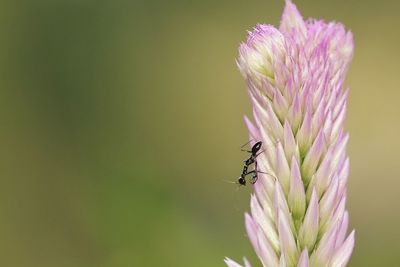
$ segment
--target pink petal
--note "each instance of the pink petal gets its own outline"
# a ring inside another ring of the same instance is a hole
[[[349,216],[347,211],[345,211],[344,215],[341,222],[340,227],[337,234],[337,238],[335,248],[337,248],[341,246],[343,242],[347,231],[349,220]]]
[[[287,218],[291,217],[286,199],[281,187],[280,183],[277,180],[275,183],[274,200],[274,204],[275,218],[279,218],[278,217],[280,210]],[[291,223],[291,228],[293,229],[294,227]]]
[[[260,250],[257,254],[263,264],[263,266],[277,266],[278,262],[278,258],[277,255],[262,231],[260,230],[259,229],[258,238],[258,245]]]
[[[307,184],[311,177],[315,172],[317,167],[325,144],[324,141],[324,137],[322,129],[321,130],[318,135],[306,156],[302,165],[302,170],[303,178],[306,184]]]
[[[288,162],[284,152],[283,146],[282,145],[279,141],[276,147],[276,175],[278,178],[282,186],[283,192],[284,190],[285,195],[287,195],[289,191],[289,182],[290,170]]]
[[[295,94],[291,107],[289,109],[288,119],[290,123],[293,133],[296,133],[298,130],[299,125],[300,127],[302,116],[301,105],[298,94]]]
[[[317,194],[314,187],[312,192],[311,199],[303,222],[300,228],[299,233],[299,240],[302,247],[306,247],[311,250],[314,246],[317,238],[319,227],[319,216],[318,199]]]
[[[295,157],[293,156],[291,164],[290,185],[290,189],[288,197],[288,202],[290,206],[294,218],[298,219],[302,218],[305,212],[306,201],[303,180],[302,182],[299,166]]]
[[[297,265],[297,267],[309,267],[309,257],[307,248],[305,248],[301,254],[300,257],[299,261]]]
[[[354,239],[355,231],[353,230],[348,237],[341,247],[337,250],[332,259],[331,264],[332,267],[345,267],[348,262],[352,253],[354,246]]]
[[[251,198],[251,211],[253,220],[258,222],[259,225],[268,239],[268,240],[271,244],[271,245],[277,252],[279,249],[279,239],[272,220],[263,210],[259,204],[257,198],[253,195]]]
[[[279,267],[287,267],[287,266],[284,254],[281,254],[281,255],[279,263]]]
[[[259,249],[257,233],[258,233],[258,227],[251,216],[247,213],[245,215],[245,226],[247,233],[249,239],[253,247],[257,254],[259,253],[260,249]]]
[[[346,196],[343,196],[338,203],[337,206],[334,211],[329,217],[329,218],[325,224],[326,225],[321,225],[321,231],[325,231],[328,232],[331,228],[335,227],[338,222],[340,222],[344,214],[345,210],[346,198],[347,200]]]
[[[318,266],[325,265],[331,258],[334,252],[336,239],[337,235],[338,225],[335,225],[335,226],[331,231],[327,231],[320,241],[317,248],[313,254],[311,256],[310,260],[311,266]]]
[[[280,120],[284,120],[285,117],[288,111],[289,106],[285,98],[284,98],[279,90],[275,90],[272,105],[273,103],[274,110],[278,116]]]
[[[244,257],[244,259],[245,267],[252,267],[250,263],[247,259],[247,258]]]
[[[273,111],[271,106],[268,106],[265,110],[269,119],[268,121],[270,126],[272,130],[272,132],[275,138],[275,140],[282,140],[283,136],[283,129],[282,125],[277,116],[275,112]]]
[[[297,132],[296,139],[297,139],[301,154],[302,153],[304,153],[307,149],[311,141],[311,137],[310,139],[311,133],[311,115],[309,111],[306,111],[305,116],[304,114],[304,119],[299,131]]]
[[[336,175],[332,180],[330,185],[328,189],[323,196],[320,202],[320,213],[321,223],[323,224],[327,221],[335,206],[336,202],[336,198],[338,191],[338,184],[339,186],[338,178]]]
[[[285,8],[282,17],[280,27],[280,31],[289,34],[295,32],[297,38],[301,39],[305,38],[306,32],[307,31],[305,23],[301,15],[294,4],[289,0],[287,0]]]
[[[297,146],[291,127],[288,121],[286,120],[285,119],[284,126],[284,136],[283,141],[285,152],[286,157],[288,160],[292,158],[293,154],[294,156],[296,151]]]
[[[259,138],[259,132],[258,130],[253,123],[249,120],[247,116],[244,116],[244,121],[247,127],[250,134],[251,139],[256,140],[260,139]]]
[[[224,260],[224,261],[227,265],[229,267],[243,267],[243,266],[237,263],[229,258],[226,257]]]
[[[282,210],[279,210],[278,221],[278,229],[281,247],[281,251],[285,257],[287,261],[287,263],[291,265],[295,264],[297,256],[297,248],[295,240],[289,223],[289,219],[284,213]]]

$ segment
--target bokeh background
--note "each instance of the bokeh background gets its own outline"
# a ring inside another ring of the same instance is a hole
[[[284,1],[253,0],[249,1],[214,0],[180,1],[174,0],[130,1],[48,0],[22,1],[0,0],[0,266],[25,267],[81,267],[165,266],[184,267],[224,266],[222,260],[225,255],[238,260],[245,254],[258,266],[244,230],[243,213],[249,209],[250,187],[239,189],[223,180],[233,180],[240,174],[243,155],[238,148],[248,139],[242,115],[252,114],[244,83],[235,65],[238,44],[245,38],[246,31],[258,22],[279,23]],[[348,206],[351,216],[351,227],[356,228],[356,246],[350,266],[398,266],[400,259],[400,174],[399,165],[400,137],[399,15],[400,1],[357,1],[353,0],[319,1],[296,1],[304,16],[341,21],[354,32],[356,46],[355,56],[348,78],[351,91],[348,107],[347,128],[351,135],[349,150],[351,161]]]

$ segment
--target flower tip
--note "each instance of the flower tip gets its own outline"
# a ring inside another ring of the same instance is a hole
[[[306,247],[301,254],[300,257],[299,261],[297,265],[297,267],[309,267],[309,259],[308,250]]]
[[[292,0],[285,0],[285,7],[284,11],[286,11],[288,9],[293,9],[297,11],[297,7],[296,6],[293,2]]]
[[[244,122],[247,127],[250,134],[250,137],[255,140],[255,139],[259,139],[258,129],[256,127],[247,116],[244,116]]]
[[[304,21],[302,17],[295,4],[290,0],[286,0],[285,2],[285,6],[281,20],[280,27],[280,31],[286,33],[291,33],[293,30],[299,33],[304,36],[304,35],[306,31],[306,26]]]
[[[239,53],[237,63],[240,71],[245,78],[259,85],[261,84],[263,80],[268,79],[272,81],[274,78],[274,66],[275,58],[278,58],[282,56],[284,49],[284,39],[282,34],[277,29],[270,25],[259,24],[250,32],[248,32],[248,36],[246,42],[242,43],[239,48]]]
[[[234,261],[227,257],[225,257],[224,261],[227,265],[229,267],[242,267],[242,266]]]
[[[245,265],[245,267],[252,267],[250,263],[247,259],[246,257],[243,258]]]

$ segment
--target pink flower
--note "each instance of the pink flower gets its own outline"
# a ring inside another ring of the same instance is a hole
[[[316,20],[304,21],[294,4],[287,0],[279,30],[270,25],[258,25],[249,33],[247,41],[241,44],[237,61],[239,69],[246,80],[248,90],[253,106],[254,123],[245,117],[251,140],[262,141],[264,151],[256,158],[260,171],[272,174],[259,173],[250,202],[251,213],[245,215],[245,224],[248,236],[263,266],[334,267],[345,267],[350,258],[354,244],[354,230],[346,237],[349,217],[346,208],[346,190],[349,171],[349,161],[346,151],[348,135],[344,130],[344,122],[348,91],[344,89],[344,81],[353,53],[353,43],[352,34],[346,31],[341,24]],[[225,262],[231,267],[242,266],[227,258]],[[245,266],[249,267],[250,263],[245,259]]]

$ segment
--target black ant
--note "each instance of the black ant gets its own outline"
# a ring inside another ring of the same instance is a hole
[[[252,176],[251,183],[253,184],[257,181],[258,177],[257,174],[260,173],[265,173],[257,170],[257,161],[255,160],[258,155],[262,153],[262,152],[258,154],[256,153],[261,149],[262,143],[261,141],[257,141],[252,147],[250,151],[248,150],[241,150],[246,152],[251,153],[250,154],[249,158],[244,161],[244,165],[243,170],[241,175],[238,179],[237,183],[244,186],[246,185],[246,181],[245,177],[250,174],[254,174]],[[254,170],[248,172],[248,168],[252,163],[256,164],[254,166]],[[248,144],[249,142],[242,146],[242,147]]]

